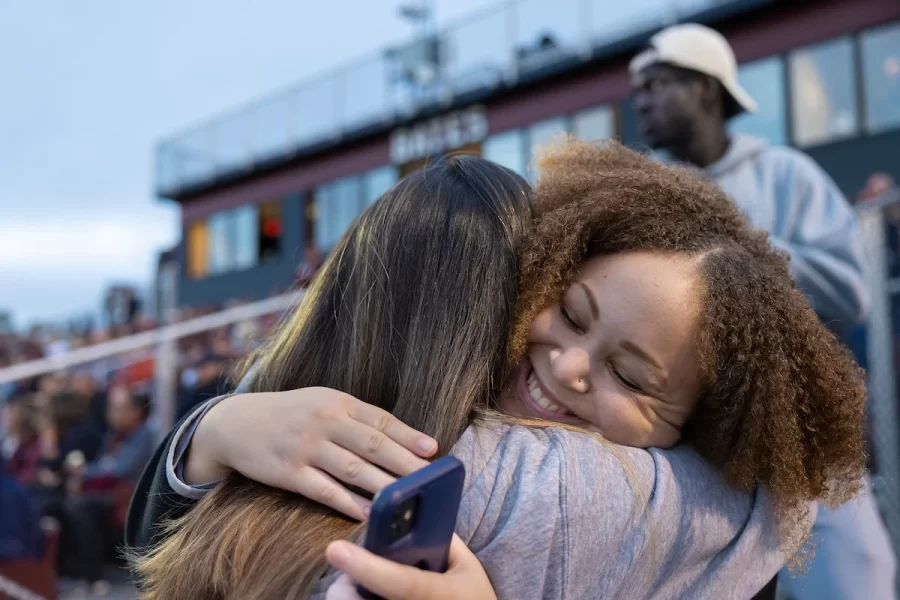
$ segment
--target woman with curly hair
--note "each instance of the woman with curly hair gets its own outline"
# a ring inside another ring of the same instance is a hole
[[[185,421],[157,454],[156,471],[148,469],[129,518],[129,541],[156,544],[137,564],[147,598],[250,599],[316,596],[331,582],[322,554],[331,539],[358,539],[361,528],[334,511],[361,518],[369,502],[359,492],[379,490],[394,474],[405,474],[422,464],[416,457],[451,452],[466,464],[468,476],[456,532],[479,557],[499,598],[563,598],[752,597],[786,562],[803,563],[813,502],[839,505],[857,493],[864,468],[862,378],[852,358],[823,327],[791,279],[786,261],[715,186],[684,170],[665,167],[614,144],[600,148],[574,141],[546,151],[535,196],[535,221],[527,235],[498,237],[517,261],[494,249],[475,262],[453,250],[466,232],[404,212],[391,223],[404,194],[417,195],[417,206],[442,205],[449,219],[461,198],[513,197],[528,191],[510,189],[508,176],[481,160],[478,178],[464,166],[446,173],[435,167],[401,182],[351,227],[295,315],[252,363],[239,394],[211,402]],[[486,264],[515,265],[507,282],[516,281],[515,311],[486,320],[481,311],[511,302],[496,280],[478,275]],[[200,501],[188,512],[186,501],[172,501],[173,492]],[[458,334],[473,325],[484,337]],[[307,500],[251,481],[302,494]],[[201,488],[184,485],[223,479]],[[332,476],[356,488],[344,490]],[[393,385],[371,386],[380,377]],[[510,333],[494,338],[499,325]]]

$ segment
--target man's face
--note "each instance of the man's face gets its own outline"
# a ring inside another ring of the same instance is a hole
[[[632,94],[634,110],[638,118],[639,130],[646,143],[653,149],[664,149],[684,144],[693,134],[701,108],[701,92],[699,82],[688,79],[679,71],[665,65],[658,64],[647,67],[632,78]]]

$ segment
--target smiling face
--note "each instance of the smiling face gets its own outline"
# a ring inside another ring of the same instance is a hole
[[[695,262],[685,257],[643,252],[631,252],[595,258],[586,262],[560,302],[541,313],[530,327],[528,353],[501,402],[501,408],[511,414],[571,424],[595,431],[614,443],[638,447],[667,447],[676,444],[700,394],[699,319],[702,287]]]

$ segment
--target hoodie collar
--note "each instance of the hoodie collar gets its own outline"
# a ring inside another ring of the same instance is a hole
[[[760,138],[745,134],[735,133],[730,136],[729,147],[720,159],[705,169],[706,174],[714,179],[724,175],[745,163],[756,158],[768,148],[767,142]]]

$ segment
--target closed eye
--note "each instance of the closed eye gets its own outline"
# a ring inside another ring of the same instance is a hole
[[[567,325],[574,331],[580,335],[585,332],[583,328],[575,322],[574,318],[564,304],[560,303],[559,307],[559,311],[562,318]]]
[[[632,380],[625,374],[615,367],[616,366],[611,365],[610,368],[615,376],[620,382],[623,386],[632,391],[638,392],[642,392],[642,388]]]

